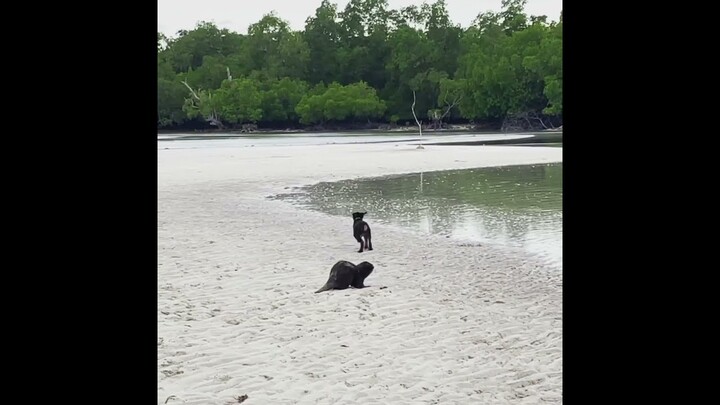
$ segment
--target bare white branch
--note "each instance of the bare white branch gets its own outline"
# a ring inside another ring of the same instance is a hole
[[[418,149],[423,149],[422,144],[422,127],[421,123],[418,119],[415,112],[416,97],[416,93],[413,89],[413,102],[411,108],[413,115],[418,126],[421,139],[421,145],[418,146]]]
[[[195,99],[200,100],[200,99],[193,89],[190,87],[188,83],[184,80],[182,82],[190,91],[192,95],[193,95]]]

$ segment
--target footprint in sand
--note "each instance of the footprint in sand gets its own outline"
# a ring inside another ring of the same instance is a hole
[[[167,377],[175,376],[176,375],[182,374],[185,372],[181,370],[161,370],[162,373]]]

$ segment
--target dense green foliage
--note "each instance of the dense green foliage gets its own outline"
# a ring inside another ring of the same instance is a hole
[[[562,121],[562,20],[548,23],[545,16],[527,16],[524,12],[525,0],[503,0],[501,12],[480,13],[471,26],[464,29],[450,21],[444,0],[391,11],[386,0],[351,0],[342,12],[327,0],[323,0],[313,16],[307,18],[304,31],[292,31],[284,20],[272,13],[249,27],[247,34],[239,34],[203,21],[190,31],[181,31],[171,39],[158,32],[158,128],[169,128],[209,120],[231,127],[252,123],[270,127],[305,125],[414,122],[410,106],[416,93],[415,112],[424,123],[447,121],[501,122],[509,116],[553,117],[555,123]]]

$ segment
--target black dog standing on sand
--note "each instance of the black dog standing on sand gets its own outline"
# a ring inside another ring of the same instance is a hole
[[[354,222],[353,227],[353,233],[354,237],[360,244],[360,248],[359,253],[364,252],[363,247],[367,250],[373,250],[372,246],[371,237],[371,231],[369,225],[363,220],[363,216],[368,212],[354,212],[352,214]]]
[[[357,265],[347,261],[341,260],[336,263],[331,269],[328,280],[324,286],[319,289],[316,293],[335,289],[339,290],[346,289],[350,286],[357,288],[365,288],[364,281],[373,271],[374,267],[370,262],[363,262]]]

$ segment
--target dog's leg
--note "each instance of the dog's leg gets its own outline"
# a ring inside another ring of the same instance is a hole
[[[360,243],[360,248],[359,252],[362,253],[363,249],[363,239],[361,234],[358,234],[354,235],[355,239]]]
[[[371,239],[371,235],[369,231],[368,234],[366,238],[366,243],[369,245],[368,250],[373,250],[372,245]]]

